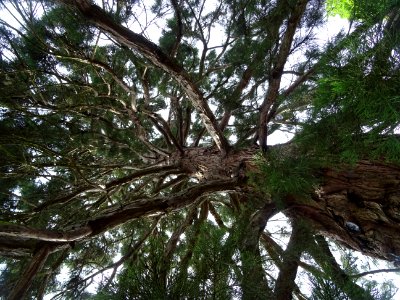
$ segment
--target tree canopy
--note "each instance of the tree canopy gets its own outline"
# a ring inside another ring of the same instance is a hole
[[[2,0],[0,23],[0,296],[9,299],[175,299],[391,299],[396,291],[393,283],[368,280],[366,275],[382,272],[398,272],[400,265],[400,58],[400,2],[396,0],[373,1],[327,0],[210,0],[100,1],[80,0],[36,1]],[[349,19],[349,27],[330,37],[325,36],[328,17],[336,14]],[[387,270],[375,270],[371,264],[377,259],[388,261]],[[286,219],[273,228],[273,218],[280,215]],[[363,267],[359,263],[361,255],[371,257]],[[278,136],[279,144],[272,142]]]

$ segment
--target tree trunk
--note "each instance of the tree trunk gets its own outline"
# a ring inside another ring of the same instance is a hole
[[[23,299],[36,275],[42,268],[47,259],[48,255],[51,253],[52,247],[48,245],[44,245],[39,249],[37,250],[30,263],[22,275],[14,288],[8,297],[9,300],[18,300]]]
[[[319,171],[321,185],[305,200],[294,195],[286,197],[285,213],[290,217],[303,218],[311,223],[315,231],[341,242],[346,246],[370,256],[400,264],[400,239],[398,235],[400,216],[400,167],[379,162],[361,161],[354,166],[340,166],[335,170],[331,168]],[[238,151],[233,151],[224,156],[215,148],[199,148],[187,148],[183,154],[177,153],[171,155],[168,164],[177,166],[190,177],[198,178],[199,184],[170,196],[139,200],[125,206],[111,207],[95,218],[87,221],[85,226],[77,225],[72,232],[54,232],[33,229],[23,226],[4,224],[0,227],[0,249],[11,247],[5,241],[11,237],[17,242],[22,233],[24,239],[16,253],[23,256],[32,251],[32,243],[27,243],[25,239],[68,242],[72,240],[85,240],[133,219],[152,214],[179,209],[193,203],[198,197],[211,192],[233,190],[248,192],[250,187],[246,186],[245,175],[249,170],[255,170],[254,157],[257,150],[253,147]],[[268,202],[267,196],[262,200]]]
[[[313,231],[341,242],[347,247],[361,252],[366,255],[394,262],[395,266],[400,263],[400,238],[398,234],[400,217],[400,168],[388,164],[366,161],[361,161],[354,166],[341,166],[335,170],[331,168],[319,171],[321,185],[308,197],[292,195],[286,197],[283,212],[291,218],[305,221],[311,225]],[[250,169],[254,170],[255,165],[252,161],[255,154],[254,148],[231,152],[223,156],[220,151],[209,148],[189,148],[182,154],[171,155],[169,164],[178,165],[180,169],[190,177],[198,178],[199,183],[173,195],[139,200],[121,207],[110,207],[100,215],[68,232],[54,232],[5,223],[0,226],[0,249],[9,249],[21,256],[31,253],[34,246],[44,241],[53,247],[61,247],[74,240],[82,241],[136,218],[148,215],[182,208],[194,203],[198,198],[208,193],[231,190],[242,193],[252,191],[250,186],[246,184],[246,172]],[[255,200],[251,197],[244,197],[254,207],[260,209],[260,202],[266,205],[264,215],[261,210],[250,219],[247,230],[248,235],[242,242],[242,251],[252,254],[253,259],[259,257],[258,248],[260,234],[274,209],[266,206],[273,204],[268,195],[263,195]],[[32,263],[28,270],[29,274],[23,276],[11,296],[17,299],[29,286],[35,274],[42,266],[51,249],[46,247],[37,252],[32,259]],[[262,281],[262,272],[247,272],[245,280],[255,277]],[[288,260],[294,265],[289,267],[293,271],[297,269],[298,253],[296,257]],[[10,237],[13,241],[14,249],[6,242]],[[295,272],[290,273],[293,278]]]
[[[366,255],[394,262],[397,265],[400,261],[400,238],[398,234],[400,227],[400,167],[377,162],[361,161],[355,166],[342,166],[336,170],[330,169],[322,170],[322,184],[312,197],[311,201],[300,203],[292,197],[287,198],[287,214],[309,220],[316,231],[335,240],[339,241],[347,247],[361,252]]]
[[[313,257],[318,264],[331,279],[342,291],[346,293],[350,300],[356,300],[361,299],[370,300],[375,299],[365,290],[356,284],[352,279],[340,266],[336,261],[332,253],[331,252],[328,244],[322,236],[316,236],[314,241],[310,239],[310,244],[307,248],[308,251]]]
[[[267,204],[262,209],[255,211],[249,207],[245,208],[240,217],[243,221],[244,224],[248,223],[243,232],[240,241],[240,250],[242,263],[243,277],[241,284],[243,299],[267,299],[271,298],[272,291],[270,289],[265,275],[265,271],[262,265],[262,259],[259,248],[259,242],[260,236],[264,229],[268,221],[276,212],[276,208],[274,204]],[[246,199],[248,200],[252,198],[251,197]]]
[[[362,160],[353,166],[349,165],[338,166],[336,169],[330,168],[314,172],[322,184],[306,199],[293,195],[286,197],[286,208],[284,212],[290,217],[303,218],[311,223],[315,231],[323,235],[334,239],[342,243],[347,247],[370,256],[400,264],[400,239],[398,235],[400,218],[400,167],[388,164]],[[227,156],[221,156],[219,151],[208,148],[186,149],[184,156],[175,157],[174,162],[180,161],[181,166],[189,176],[195,177],[202,181],[210,181],[235,177],[244,177],[249,170],[254,171],[256,167],[254,159],[257,150],[253,148],[232,152]],[[286,155],[290,150],[290,146],[282,146],[282,155]],[[238,182],[242,189],[247,189],[242,180]]]

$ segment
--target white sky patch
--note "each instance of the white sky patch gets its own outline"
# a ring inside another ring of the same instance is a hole
[[[267,224],[266,229],[271,235],[272,239],[273,238],[284,250],[290,238],[291,228],[289,225],[289,219],[282,213],[278,213],[270,219],[269,219]]]
[[[327,22],[320,26],[315,34],[315,38],[319,46],[323,46],[332,40],[336,35],[342,31],[348,32],[350,29],[348,20],[342,19],[338,16],[327,18]],[[280,144],[288,142],[295,136],[295,131],[283,130],[277,130],[267,137],[267,144],[270,145]],[[285,70],[290,70],[297,64],[301,62],[304,54],[302,50],[300,50],[291,55],[290,55],[285,67]],[[290,86],[297,78],[297,75],[291,74],[285,74],[282,76],[281,89],[283,90]],[[300,113],[298,117],[304,119],[303,113]]]

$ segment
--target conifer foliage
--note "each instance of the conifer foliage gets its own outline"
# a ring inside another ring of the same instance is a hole
[[[34,0],[2,0],[0,25],[0,299],[228,299],[391,299],[395,292],[394,284],[367,280],[365,275],[381,272],[357,262],[357,256],[388,261],[386,272],[395,272],[400,265],[400,73],[400,3],[396,0],[371,1],[329,0],[165,0],[146,1]],[[349,19],[348,27],[328,39],[324,37],[328,16],[338,15]],[[273,138],[286,135],[291,138],[274,145]],[[286,218],[275,227],[277,215]]]

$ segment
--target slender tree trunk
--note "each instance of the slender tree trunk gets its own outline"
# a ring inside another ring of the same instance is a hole
[[[292,225],[292,233],[286,250],[283,255],[283,260],[281,265],[279,274],[275,284],[274,295],[276,300],[292,300],[292,294],[296,286],[295,281],[299,263],[301,255],[306,248],[311,236],[307,227],[303,224],[301,220],[295,220]]]
[[[345,273],[336,261],[329,248],[328,244],[322,236],[316,236],[315,241],[308,248],[308,250],[311,254],[317,263],[323,268],[324,272],[330,276],[330,277],[341,290],[346,293],[351,300],[357,300],[361,299],[366,300],[372,300],[374,299],[369,293],[352,281],[351,277]]]
[[[9,295],[7,300],[19,300],[24,299],[25,296],[36,275],[42,268],[46,261],[49,254],[51,253],[52,247],[48,245],[44,245],[39,249],[37,250],[30,263]]]
[[[240,216],[241,222],[248,225],[244,227],[241,239],[240,247],[243,275],[241,286],[243,294],[243,299],[261,299],[270,298],[272,294],[266,278],[261,255],[260,256],[259,244],[260,236],[264,229],[268,221],[277,211],[274,204],[267,204],[261,209],[255,212],[249,205],[242,211],[242,215]],[[250,196],[245,198],[248,202],[251,198]]]

